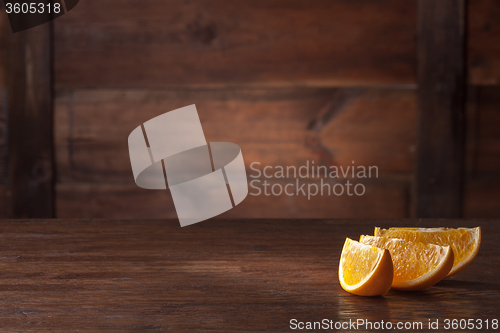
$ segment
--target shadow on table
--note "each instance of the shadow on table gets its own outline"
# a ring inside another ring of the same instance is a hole
[[[497,291],[500,287],[500,285],[498,284],[486,282],[465,281],[461,280],[444,280],[440,282],[435,286],[442,288],[453,288],[457,289],[476,290],[478,291],[493,290]]]

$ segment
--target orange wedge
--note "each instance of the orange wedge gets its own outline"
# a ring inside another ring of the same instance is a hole
[[[393,280],[393,265],[389,251],[372,246],[362,244],[351,239],[347,238],[344,244],[339,265],[339,280],[342,287],[346,291],[357,295],[366,296],[373,296],[385,294],[390,288]]]
[[[394,277],[392,285],[393,288],[403,290],[420,290],[431,286],[437,283],[447,276],[453,265],[454,255],[450,246],[441,246],[416,242],[410,242],[400,239],[371,236],[360,236],[360,242],[364,244],[370,245],[389,250],[391,255],[394,267]]]
[[[445,246],[450,245],[454,253],[454,262],[453,267],[446,277],[449,277],[457,273],[470,264],[477,254],[480,246],[481,238],[481,227],[471,228],[396,228],[384,229],[377,227],[375,229],[375,236],[389,237],[403,239],[409,241],[415,241]]]

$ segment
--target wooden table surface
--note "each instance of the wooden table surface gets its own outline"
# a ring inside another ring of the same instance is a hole
[[[301,322],[328,320],[335,322],[362,319],[381,322],[421,321],[426,329],[429,320],[439,319],[440,330],[444,329],[444,319],[500,319],[500,220],[402,220],[398,221],[364,220],[210,220],[181,229],[177,221],[167,220],[25,220],[0,220],[0,332],[58,332],[145,331],[168,330],[172,332],[194,331],[231,332],[289,332],[291,318]],[[357,238],[361,234],[372,234],[374,226],[418,226],[482,226],[482,243],[478,256],[466,270],[424,291],[414,292],[391,291],[383,297],[361,297],[349,294],[341,289],[337,275],[339,257],[345,237]]]

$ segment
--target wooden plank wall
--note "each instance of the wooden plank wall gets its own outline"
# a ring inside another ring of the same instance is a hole
[[[107,217],[142,217],[175,216],[169,193],[139,190],[132,182],[125,138],[137,124],[168,110],[196,102],[208,141],[227,140],[242,146],[247,167],[255,160],[267,165],[300,165],[306,160],[348,166],[353,159],[358,164],[380,166],[381,178],[366,185],[369,191],[361,198],[316,197],[309,201],[303,197],[250,197],[225,216],[270,217],[406,217],[410,215],[416,127],[416,36],[417,1],[346,1],[253,1],[234,3],[223,1],[166,2],[144,1],[139,10],[133,1],[116,0],[96,1],[88,0],[80,4],[79,9],[55,22],[56,135],[58,174],[58,215],[64,217],[84,216]],[[482,43],[470,43],[469,53],[477,60],[468,64],[471,82],[477,87],[498,82],[500,70],[493,40],[498,17],[491,12],[499,6],[494,1],[469,1],[469,41],[481,39]],[[489,214],[500,214],[484,196],[476,176],[468,184],[466,216],[481,217],[487,209]],[[350,96],[348,101],[333,101],[335,108],[342,109],[317,134],[308,127],[340,91]],[[482,139],[468,144],[470,152],[480,161],[475,174],[481,174],[483,154],[493,147]],[[483,136],[486,124],[479,122],[476,135]],[[476,27],[478,20],[484,26]]]
[[[53,122],[52,69],[52,41],[51,24],[44,24],[36,27],[13,34],[9,32],[7,47],[9,51],[6,57],[6,93],[8,113],[8,122],[7,148],[9,153],[7,167],[9,203],[9,214],[16,218],[55,218],[54,199],[54,171]]]
[[[150,204],[152,196],[160,196],[157,191],[148,191],[137,188],[131,179],[130,166],[126,137],[137,125],[167,110],[171,110],[192,103],[196,103],[207,140],[236,142],[242,147],[249,175],[257,175],[249,168],[251,162],[260,162],[262,166],[294,165],[301,166],[307,160],[319,162],[322,153],[307,145],[307,139],[310,134],[307,126],[333,95],[333,89],[301,88],[245,89],[152,91],[147,90],[75,91],[58,94],[56,107],[58,183],[58,213],[63,216],[74,214],[72,208],[79,206],[73,200],[80,200],[78,194],[84,192],[95,215],[103,216],[109,208],[97,205],[92,201],[119,193],[122,207],[111,214],[148,214],[131,206],[130,201],[150,211]],[[350,165],[352,160],[363,165],[380,165],[382,178],[367,186],[367,194],[362,199],[351,197],[318,197],[309,201],[304,197],[250,197],[229,215],[244,212],[239,216],[271,216],[302,217],[351,216],[359,204],[366,206],[357,216],[401,217],[407,215],[406,196],[408,189],[407,175],[412,169],[414,135],[412,128],[415,121],[415,107],[414,92],[407,90],[370,88],[363,91],[347,104],[335,121],[328,124],[319,134],[333,164]],[[397,142],[392,137],[400,137]]]
[[[414,195],[415,217],[422,218],[457,218],[462,216],[464,177],[465,125],[464,103],[465,99],[465,27],[466,15],[465,0],[419,0],[417,70],[418,121]]]
[[[310,2],[276,0],[235,2],[198,0],[193,2],[143,1],[139,9],[134,1],[113,0],[99,1],[87,0],[74,13],[55,22],[56,136],[58,175],[58,215],[62,217],[85,216],[108,217],[145,217],[176,216],[168,193],[140,190],[133,183],[125,137],[140,123],[164,112],[193,103],[197,104],[207,141],[233,141],[241,146],[249,175],[254,173],[248,168],[253,161],[263,165],[302,165],[306,160],[341,165],[362,164],[379,166],[382,177],[369,182],[364,197],[315,197],[310,200],[302,196],[250,196],[239,206],[224,215],[234,217],[403,217],[409,215],[408,196],[413,160],[415,110],[414,71],[416,1],[403,2],[395,0],[350,2],[321,0]],[[310,126],[337,94],[347,94],[349,98],[331,107],[341,111],[318,131],[311,130]]]
[[[414,172],[416,135],[416,65],[417,1],[383,0],[336,1],[324,0],[309,1],[259,0],[234,2],[219,0],[165,1],[143,0],[140,7],[132,0],[85,0],[78,7],[54,22],[55,136],[57,175],[57,217],[176,217],[168,191],[148,191],[136,187],[132,180],[126,137],[137,125],[161,113],[196,102],[207,140],[235,142],[241,146],[249,174],[249,164],[255,161],[271,165],[301,165],[307,159],[317,163],[375,165],[379,166],[380,178],[366,182],[367,192],[363,197],[280,197],[250,196],[239,206],[224,215],[228,217],[340,217],[402,218],[411,215],[411,191]],[[500,138],[496,129],[500,124],[500,45],[495,42],[500,31],[500,3],[495,0],[469,0],[467,11],[467,72],[469,83],[467,105],[467,172],[464,215],[468,217],[500,217],[499,191],[500,179]],[[316,131],[312,126],[326,111],[332,117]]]
[[[0,218],[7,217],[6,185],[7,183],[7,151],[6,147],[7,127],[6,128],[7,115],[5,105],[6,101],[5,78],[5,49],[7,28],[7,17],[4,12],[3,3],[0,6],[3,9],[0,9]]]
[[[467,96],[467,173],[465,194],[464,217],[496,218],[500,216],[500,147],[500,87],[500,45],[497,41],[500,34],[500,2],[493,0],[468,0],[468,42],[467,54],[469,86]]]

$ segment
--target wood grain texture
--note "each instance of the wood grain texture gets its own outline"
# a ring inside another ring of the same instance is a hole
[[[467,46],[468,77],[469,83],[477,85],[500,85],[500,45],[498,42],[498,37],[500,33],[500,2],[493,0],[469,0],[467,10],[468,35]]]
[[[7,213],[7,188],[5,185],[1,184],[0,185],[0,218],[6,218],[8,217]]]
[[[500,86],[476,87],[469,88],[467,122],[467,137],[468,173],[472,176],[483,174],[500,174],[500,133],[497,128],[500,128]]]
[[[332,106],[341,110],[337,117],[332,117],[316,137],[325,149],[319,151],[309,143],[311,133],[310,124],[336,91],[331,89],[274,89],[232,90],[209,90],[150,91],[146,90],[97,90],[60,92],[56,98],[55,117],[58,177],[59,182],[132,182],[127,143],[128,134],[139,124],[165,112],[196,103],[207,141],[225,141],[237,143],[242,148],[247,169],[252,162],[259,162],[263,165],[301,166],[308,160],[335,165],[351,165],[353,159],[357,165],[378,165],[381,174],[409,174],[412,170],[416,112],[414,90],[370,89],[364,90],[349,100]],[[327,161],[323,158],[326,151]]]
[[[3,2],[0,6],[0,90],[5,89],[5,81],[6,49],[6,37],[7,33],[11,33],[11,31],[7,30],[11,27],[8,27],[8,19],[4,7]]]
[[[465,44],[465,0],[419,0],[418,82],[418,104],[419,114],[417,142],[417,153],[415,179],[415,217],[459,217],[461,213],[463,184],[465,131],[464,110],[465,68],[464,62]]]
[[[474,86],[468,88],[467,115],[467,171],[465,188],[463,213],[465,217],[486,218],[500,218],[500,206],[498,202],[500,195],[500,134],[498,130],[500,126],[500,86]]]
[[[140,188],[134,184],[109,184],[87,183],[68,183],[56,185],[56,215],[61,218],[177,218],[172,198],[168,190],[147,190]]]
[[[249,189],[250,193],[244,201],[236,207],[219,217],[227,218],[326,218],[334,216],[340,218],[402,218],[409,217],[409,201],[408,197],[409,181],[381,179],[369,180],[360,179],[350,183],[364,184],[366,192],[360,196],[353,195],[349,196],[345,186],[343,195],[335,196],[324,187],[323,195],[307,196],[307,188],[311,185],[311,193],[315,192],[317,185],[320,192],[321,181],[309,179],[300,179],[299,189],[303,184],[302,190],[297,192],[296,179],[267,179],[269,185],[266,190],[263,183],[265,179],[259,179]],[[57,216],[61,218],[173,218],[177,217],[172,199],[168,191],[157,191],[141,189],[134,184],[100,184],[78,183],[65,183],[57,185]],[[293,196],[288,196],[284,193],[279,194],[279,186],[283,187],[289,184],[293,184],[287,190]],[[331,186],[335,186],[335,182],[331,180],[323,180]],[[340,194],[340,188],[336,188],[336,192]],[[271,188],[274,184],[274,195]],[[352,185],[349,192],[353,193]],[[247,170],[250,176],[254,174]],[[249,181],[256,180],[249,177]]]
[[[359,0],[355,2],[319,0],[307,2],[282,0],[264,1],[249,0],[236,2],[224,0],[166,1],[145,0],[139,6],[132,0],[89,0],[80,2],[78,9],[55,21],[55,76],[57,89],[93,88],[149,88],[240,85],[279,86],[311,85],[316,86],[355,86],[405,84],[415,84],[416,1],[383,0],[379,1]]]
[[[383,174],[411,174],[414,170],[414,156],[416,140],[416,124],[417,120],[416,99],[416,94],[414,90],[403,90],[389,89],[385,90],[369,89],[362,92],[338,107],[342,108],[323,128],[320,134],[320,141],[329,154],[332,165],[349,165],[353,161],[360,165],[377,165]]]
[[[416,83],[415,66],[416,7],[417,1],[313,1],[305,8],[298,2],[280,1],[231,4],[225,1],[165,2],[144,1],[139,9],[130,1],[109,0],[103,1],[89,0],[79,5],[78,10],[56,21],[56,70],[57,86],[61,88],[130,87],[150,87],[241,84],[286,85],[295,84],[310,85],[347,86],[374,84],[412,84]],[[469,0],[467,8],[467,63],[469,83],[477,85],[498,85],[500,81],[500,48],[497,41],[500,30],[500,4],[495,0]]]
[[[14,34],[9,34],[7,70],[8,142],[9,160],[8,171],[10,198],[10,208],[9,216],[16,217],[54,217],[53,179],[54,181],[53,141],[52,66],[51,39],[51,24],[46,24]]]
[[[491,264],[500,260],[498,249],[500,220],[211,220],[181,229],[176,221],[168,220],[63,220],[13,221],[5,220],[0,223],[0,242],[3,254],[0,289],[2,294],[0,317],[2,332],[26,332],[30,331],[61,332],[78,331],[85,332],[110,332],[170,330],[176,332],[290,332],[289,321],[294,317],[300,321],[319,321],[326,318],[336,321],[347,321],[362,318],[372,321],[421,321],[425,324],[432,319],[462,318],[499,319],[498,300],[500,296],[499,266]],[[349,294],[341,289],[337,275],[339,257],[345,237],[356,238],[361,234],[371,234],[375,226],[473,226],[481,225],[483,237],[479,254],[470,266],[458,274],[426,290],[415,292],[391,291],[383,297],[361,297]]]
[[[6,125],[7,117],[5,105],[6,101],[5,78],[5,73],[6,61],[5,57],[6,47],[6,39],[8,20],[2,3],[0,6],[0,184],[5,184],[7,175],[7,146],[6,148],[7,140],[7,129]],[[0,204],[0,212],[6,208],[2,209]]]
[[[498,218],[500,215],[500,205],[498,201],[500,197],[500,177],[497,175],[480,174],[468,179],[466,183],[464,197],[464,209],[463,216],[469,218],[473,217],[476,218]]]
[[[7,156],[8,152],[7,145],[7,137],[8,133],[7,122],[8,118],[6,104],[6,89],[0,89],[0,184],[6,184],[7,180]]]

